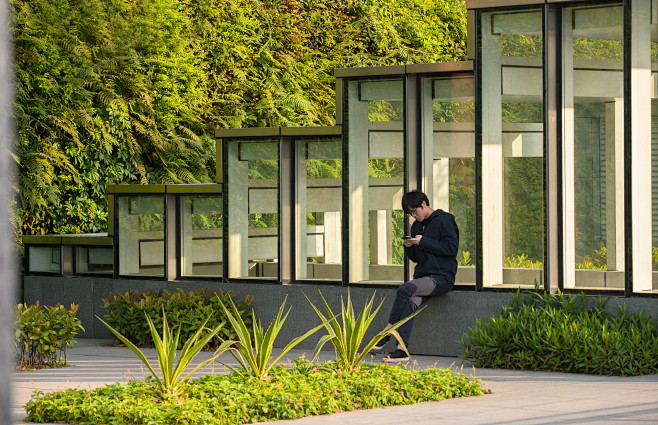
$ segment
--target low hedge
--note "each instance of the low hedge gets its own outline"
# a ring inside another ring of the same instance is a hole
[[[288,370],[280,366],[273,368],[267,380],[246,377],[238,374],[224,375],[208,375],[196,380],[185,382],[179,399],[158,400],[153,382],[135,381],[125,384],[116,384],[89,391],[74,389],[46,394],[36,393],[26,407],[29,422],[92,424],[111,423],[116,425],[129,424],[185,424],[232,425],[303,417],[347,411],[479,395],[486,393],[479,380],[445,369],[432,368],[417,370],[388,365],[363,365],[358,371],[351,374],[343,373],[336,366],[335,361],[316,365],[303,364]]]
[[[153,347],[151,334],[145,316],[150,316],[159,331],[162,325],[162,312],[165,312],[169,325],[176,329],[180,326],[181,345],[191,337],[209,317],[210,319],[205,327],[214,328],[223,322],[227,323],[217,336],[211,340],[206,349],[214,349],[220,345],[222,339],[231,339],[235,337],[220,304],[236,297],[229,292],[220,290],[202,289],[187,292],[180,288],[176,291],[160,290],[156,291],[152,290],[141,292],[132,290],[120,295],[109,294],[103,301],[103,306],[109,314],[104,315],[104,320],[138,347]],[[247,308],[253,301],[253,297],[247,296],[243,300],[233,300],[245,321],[251,324],[251,315],[247,314]]]
[[[41,369],[39,368],[65,366],[67,362],[67,349],[73,347],[76,342],[75,338],[79,330],[84,330],[80,321],[77,317],[78,305],[72,303],[68,309],[59,304],[52,306],[43,306],[37,301],[34,305],[18,304],[16,308],[15,323],[15,338],[14,343],[19,369]]]
[[[629,376],[658,373],[658,323],[642,314],[629,314],[623,306],[615,314],[604,310],[606,302],[600,298],[590,303],[585,295],[569,296],[560,293],[556,295],[535,293],[522,297],[518,291],[511,305],[504,307],[500,313],[486,321],[477,320],[476,326],[462,337],[461,344],[464,349],[461,357],[472,361],[479,367],[521,369],[624,376]]]

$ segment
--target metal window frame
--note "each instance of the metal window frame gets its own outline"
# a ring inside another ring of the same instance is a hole
[[[196,195],[206,195],[209,197],[213,195],[217,195],[222,197],[221,208],[222,206],[222,228],[220,231],[222,235],[222,249],[223,247],[223,229],[224,225],[223,222],[224,218],[223,209],[223,193],[221,189],[218,191],[205,191],[201,193],[197,192],[192,193],[184,192],[176,192],[177,196],[175,197],[176,211],[176,230],[177,240],[175,245],[176,247],[176,253],[175,257],[176,261],[176,279],[194,280],[223,281],[223,277],[221,274],[217,276],[205,276],[183,275],[182,270],[182,258],[183,250],[182,248],[183,238],[181,237],[183,228],[182,225],[182,215],[181,213],[183,205],[182,201],[184,197]],[[222,253],[222,271],[223,273],[223,265],[224,257]]]
[[[533,10],[542,12],[542,26],[543,50],[542,54],[543,80],[542,88],[543,92],[542,107],[544,156],[543,160],[544,188],[544,266],[542,270],[543,284],[539,291],[556,291],[556,286],[561,280],[561,270],[555,270],[557,265],[549,255],[559,249],[554,231],[561,225],[561,215],[557,208],[561,207],[561,191],[549,180],[549,176],[556,173],[561,163],[558,154],[558,142],[555,119],[559,111],[556,88],[554,84],[557,80],[557,75],[549,63],[556,61],[556,40],[547,36],[556,34],[558,30],[554,25],[559,25],[559,21],[552,21],[556,13],[555,7],[547,7],[548,3],[557,3],[561,0],[541,2],[522,0],[467,0],[467,7],[472,15],[472,24],[475,28],[474,46],[473,50],[475,65],[475,104],[476,170],[475,174],[476,184],[476,245],[478,249],[475,259],[476,265],[476,280],[475,291],[510,292],[518,288],[484,286],[483,277],[483,256],[482,247],[483,243],[482,202],[482,137],[483,133],[482,116],[482,70],[481,47],[482,34],[480,25],[483,13]]]
[[[416,178],[418,186],[416,188],[426,193],[429,192],[424,177],[429,171],[425,169],[424,165],[423,148],[423,138],[422,134],[423,124],[422,112],[424,107],[422,103],[422,84],[425,80],[444,77],[449,78],[472,78],[474,86],[473,98],[475,106],[476,91],[474,70],[472,66],[474,62],[467,61],[465,62],[459,62],[460,66],[455,68],[459,70],[449,70],[443,67],[432,67],[440,71],[424,72],[417,74],[416,91],[416,126],[417,168]],[[478,172],[476,164],[476,158],[474,157],[475,174],[473,179],[476,183],[475,210],[475,216],[476,226],[474,230],[476,239],[476,250],[481,251],[477,239],[477,222],[479,214],[477,207],[480,190],[477,186]],[[453,288],[458,290],[475,291],[477,290],[476,282],[470,283],[459,283],[455,282]],[[477,142],[475,138],[476,132],[476,124],[477,108],[475,108],[474,113],[473,131],[475,148],[477,149]],[[409,261],[404,262],[411,269]],[[476,267],[476,280],[477,282],[477,264]]]
[[[551,11],[554,21],[551,30],[555,31],[554,44],[554,65],[547,64],[548,72],[554,79],[553,87],[549,86],[548,90],[555,89],[557,116],[555,129],[558,141],[556,153],[560,156],[556,159],[557,187],[558,198],[556,202],[558,209],[554,227],[557,232],[557,256],[555,260],[557,271],[557,285],[549,288],[551,293],[562,292],[566,294],[577,294],[584,293],[592,296],[627,297],[639,295],[632,293],[632,226],[631,203],[632,199],[630,157],[631,138],[630,123],[630,40],[628,28],[629,22],[629,6],[627,1],[619,0],[583,0],[577,1],[555,0],[547,0],[547,10]],[[564,80],[563,58],[565,53],[562,48],[563,28],[562,24],[564,8],[582,4],[586,4],[606,6],[611,5],[623,5],[623,31],[625,35],[623,41],[624,55],[623,59],[624,127],[624,168],[623,172],[624,186],[624,259],[625,263],[624,272],[624,287],[620,289],[599,289],[565,288],[564,273],[564,240],[565,236],[563,231],[564,213],[564,201],[563,192],[564,184],[568,184],[564,179],[563,151],[564,143],[563,137],[564,125],[561,112],[563,108],[562,95]],[[658,295],[652,293],[640,295],[652,297]],[[552,6],[549,10],[548,4]]]
[[[350,269],[351,269],[349,248],[350,226],[349,181],[351,174],[349,168],[349,142],[347,138],[350,122],[347,118],[349,113],[349,100],[345,93],[350,82],[356,82],[392,80],[401,80],[403,87],[404,114],[403,119],[404,144],[403,148],[405,177],[403,190],[407,191],[409,176],[409,164],[408,159],[410,144],[408,127],[409,123],[408,102],[409,93],[407,67],[412,65],[394,65],[381,67],[341,68],[335,70],[335,77],[343,79],[341,86],[343,90],[342,94],[343,128],[343,212],[344,210],[342,239],[343,273],[343,286],[366,287],[388,287],[403,283],[379,281],[357,282],[352,282],[350,278]],[[403,273],[404,279],[408,279],[409,274],[408,259],[403,264]],[[432,67],[446,64],[417,64],[415,69],[421,69],[425,66]],[[405,223],[405,229],[409,224]]]
[[[113,236],[116,240],[114,246],[114,279],[156,280],[168,280],[169,273],[168,244],[169,232],[167,220],[168,212],[168,200],[166,194],[165,185],[153,185],[153,190],[148,190],[141,192],[138,191],[140,185],[115,185],[122,187],[107,189],[113,191],[114,196],[115,208],[114,225],[115,233]],[[119,255],[120,243],[119,220],[118,207],[119,199],[123,196],[140,196],[138,195],[151,196],[162,196],[164,201],[164,247],[163,258],[164,262],[162,275],[126,275],[120,273],[120,262]],[[142,185],[146,188],[151,185]]]
[[[229,277],[229,261],[230,257],[229,246],[229,228],[227,224],[230,219],[229,201],[230,195],[230,185],[227,184],[224,188],[222,201],[223,205],[223,271],[222,282],[241,283],[281,284],[281,261],[282,249],[281,245],[282,233],[281,201],[282,195],[282,182],[281,175],[282,171],[281,160],[282,151],[281,146],[282,142],[280,127],[267,127],[265,128],[223,129],[218,129],[215,133],[218,138],[217,143],[217,149],[220,153],[222,172],[220,182],[229,182],[228,169],[228,156],[227,151],[229,143],[244,141],[270,141],[278,143],[279,182],[278,191],[278,212],[279,216],[278,225],[278,257],[277,276],[273,278],[251,278],[242,276],[235,278]]]
[[[322,286],[344,286],[343,275],[346,269],[345,264],[346,259],[341,249],[341,279],[333,280],[301,279],[296,276],[297,264],[301,259],[296,258],[297,244],[298,239],[304,235],[297,234],[298,224],[299,220],[304,220],[306,217],[298,217],[295,211],[294,205],[298,202],[296,187],[297,178],[296,159],[300,153],[297,148],[299,140],[316,137],[321,138],[339,138],[343,147],[343,135],[342,126],[329,126],[327,127],[288,127],[282,128],[282,136],[290,146],[290,162],[288,167],[290,179],[290,182],[286,184],[289,188],[290,192],[289,201],[291,205],[289,219],[285,221],[289,224],[290,228],[284,231],[290,235],[290,250],[284,250],[284,254],[289,255],[289,266],[290,272],[289,284],[310,284]],[[341,180],[342,184],[341,195],[342,200],[345,188],[345,165],[344,156],[341,156]],[[341,201],[341,228],[345,229],[344,215],[345,217],[344,207]],[[343,149],[340,154],[344,155]]]
[[[36,243],[32,242],[25,242],[27,236],[23,236],[25,246],[23,261],[23,270],[25,270],[26,274],[44,276],[65,276],[64,270],[64,262],[63,247],[60,241],[58,244],[57,239],[62,240],[58,236],[50,235],[42,235],[42,240]],[[39,247],[56,248],[60,248],[60,268],[59,272],[31,271],[29,267],[30,261],[30,249],[32,246]]]

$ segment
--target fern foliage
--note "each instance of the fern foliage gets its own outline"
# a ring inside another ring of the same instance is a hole
[[[214,181],[214,128],[223,127],[333,125],[335,118],[334,68],[461,60],[465,57],[465,6],[462,0],[90,0],[11,0],[13,41],[15,56],[17,142],[16,151],[19,173],[16,184],[21,233],[30,234],[104,231],[106,224],[105,185],[116,183],[187,183]]]

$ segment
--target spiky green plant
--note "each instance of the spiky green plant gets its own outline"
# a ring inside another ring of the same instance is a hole
[[[341,298],[341,312],[338,316],[333,312],[321,292],[319,290],[326,312],[326,316],[306,297],[311,306],[322,322],[328,333],[319,340],[314,353],[313,358],[317,356],[324,345],[328,342],[332,343],[338,356],[338,362],[342,371],[350,373],[357,369],[365,357],[379,341],[387,335],[392,335],[404,351],[409,352],[396,329],[413,318],[422,311],[424,307],[418,310],[408,317],[379,332],[364,345],[363,343],[365,335],[383,304],[383,299],[373,311],[375,295],[374,292],[357,316],[354,310],[350,293],[348,292],[347,303]]]
[[[232,345],[234,341],[224,341],[211,357],[201,362],[185,375],[180,378],[196,356],[221,329],[225,323],[219,325],[213,329],[208,330],[205,326],[206,322],[199,328],[193,336],[186,341],[176,363],[176,354],[180,338],[180,325],[175,332],[169,325],[163,308],[162,323],[162,335],[159,334],[150,316],[145,315],[153,340],[157,354],[160,373],[158,373],[141,350],[102,319],[96,316],[120,341],[133,351],[149,370],[157,384],[159,396],[163,399],[178,395],[178,388],[180,383],[186,380],[196,371],[212,362]]]
[[[251,328],[245,323],[233,301],[229,299],[231,309],[221,304],[236,334],[237,341],[234,346],[230,348],[230,353],[240,365],[240,370],[227,365],[232,370],[237,373],[262,379],[266,378],[270,369],[286,354],[297,345],[321,328],[324,324],[318,325],[300,336],[295,338],[282,349],[278,356],[273,356],[274,343],[284,324],[289,314],[291,309],[284,314],[286,300],[284,300],[268,328],[264,329],[254,311],[252,309],[252,324]]]

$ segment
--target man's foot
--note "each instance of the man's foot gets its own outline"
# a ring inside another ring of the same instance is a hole
[[[401,349],[397,349],[390,354],[382,359],[383,362],[402,362],[409,361],[409,357],[407,353]]]
[[[372,349],[375,350],[379,350],[383,349],[385,345],[390,339],[390,335],[387,335],[379,341]]]

